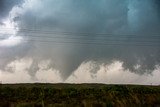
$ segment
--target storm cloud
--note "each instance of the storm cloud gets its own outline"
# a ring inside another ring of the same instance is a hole
[[[4,18],[6,18],[7,17],[9,13],[15,5],[19,5],[23,3],[23,0],[1,0],[0,3],[0,19]],[[2,20],[0,20],[0,21],[1,21]]]
[[[64,81],[65,80],[70,77],[79,66],[83,63],[88,61],[93,60],[101,64],[103,63],[108,64],[112,63],[114,60],[122,62],[122,67],[126,70],[141,75],[155,71],[156,67],[160,62],[160,24],[159,5],[158,0],[114,0],[67,0],[26,0],[22,3],[15,0],[15,3],[10,3],[13,5],[2,6],[1,9],[2,16],[0,18],[6,16],[13,25],[16,32],[15,37],[23,37],[22,42],[15,46],[9,47],[0,46],[0,50],[1,59],[0,63],[2,72],[10,71],[15,72],[14,69],[9,70],[7,65],[12,62],[18,61],[24,58],[30,58],[32,59],[30,67],[27,68],[28,73],[32,78],[36,77],[37,72],[40,71],[40,63],[46,60],[50,60],[50,64],[48,65],[47,69],[55,69],[59,71]],[[96,67],[94,72],[99,71],[100,67]],[[20,3],[18,6],[14,4]],[[3,26],[4,21],[0,26]],[[7,15],[8,11],[9,13],[8,18]]]

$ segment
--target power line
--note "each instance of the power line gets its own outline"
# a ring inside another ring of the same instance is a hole
[[[19,29],[18,32],[22,32],[23,33],[24,32],[29,33],[44,34],[54,34],[69,35],[75,35],[84,36],[93,35],[97,35],[102,37],[111,36],[111,37],[116,36],[120,36],[124,37],[122,36],[126,37],[124,36],[132,38],[133,37],[145,37],[143,36],[148,37],[153,37],[151,38],[156,37],[158,37],[159,39],[160,35],[160,34],[151,34],[149,35],[145,34],[120,34],[106,33],[98,33],[84,32],[65,32],[59,31],[61,32],[57,31],[46,30],[34,29],[35,30],[31,29]],[[6,29],[10,30],[12,29],[6,28],[2,31],[4,31]],[[149,36],[151,35],[152,35],[153,36]]]
[[[105,42],[106,43],[106,42],[118,42],[118,43],[121,42],[121,43],[126,43],[127,42],[128,43],[128,41],[125,40],[81,40],[82,42],[95,42],[98,43],[98,42]],[[142,44],[150,44],[150,43],[153,43],[153,44],[160,44],[160,42],[159,41],[142,41],[143,40],[129,41],[130,43],[142,43]],[[80,40],[77,39],[73,39],[73,38],[58,38],[58,37],[50,39],[49,40],[55,40],[55,39],[58,39],[58,41],[64,40],[65,39],[65,41],[72,40],[72,41],[74,40],[77,41],[77,40],[80,41]],[[38,38],[30,37],[29,40],[32,40],[33,39],[33,40],[39,41],[39,40],[42,40],[42,39],[38,39]],[[5,38],[0,38],[1,40],[4,40]],[[13,38],[12,40],[15,39],[15,40],[18,40],[16,38]],[[45,40],[48,40],[48,39],[45,38]],[[44,39],[43,40],[44,40]]]
[[[55,36],[44,36],[34,35],[30,35],[26,34],[28,35],[24,34],[26,35],[20,35],[18,36],[25,37],[33,38],[38,39],[36,38],[45,39],[60,39],[71,40],[75,40],[90,41],[106,41],[104,42],[110,41],[108,42],[112,41],[115,42],[113,41],[118,42],[129,42],[127,41],[134,42],[142,42],[149,43],[152,42],[150,43],[154,42],[154,43],[158,42],[159,44],[160,40],[158,39],[152,39],[146,40],[146,38],[142,40],[138,38],[131,39],[129,38],[84,38],[70,37],[71,36],[67,37]],[[0,39],[5,39],[5,37],[0,37]]]
[[[52,35],[48,36],[50,35],[44,35],[46,36],[39,34],[40,35],[34,34],[30,34],[26,33],[28,34],[24,33],[26,34],[18,34],[18,36],[29,37],[35,37],[39,38],[37,37],[46,38],[57,38],[72,39],[81,39],[81,40],[85,39],[86,41],[86,39],[99,40],[122,40],[135,41],[136,40],[137,42],[137,39],[143,42],[144,41],[146,41],[148,38],[150,42],[151,41],[155,42],[155,41],[159,42],[160,40],[160,38],[154,38],[150,36],[150,38],[144,36],[143,38],[138,37],[140,38],[136,38],[126,37],[122,37],[116,36],[118,37],[113,36],[107,37],[109,36],[106,36],[102,38],[98,37],[100,36],[93,37],[85,36],[86,37],[76,36],[71,36],[73,35],[66,36],[65,34],[61,35]],[[0,34],[5,35],[15,35],[11,33],[8,34],[0,33]],[[142,40],[140,39],[144,39]]]
[[[53,41],[55,40],[50,41],[46,40],[41,40],[30,39],[26,40],[22,40],[20,41],[33,42],[31,41],[42,43],[49,43],[64,44],[71,44],[78,45],[76,44],[80,45],[78,44],[83,45],[93,45],[108,46],[145,46],[154,47],[158,46],[159,48],[160,44],[146,44],[142,43],[144,44],[140,43],[142,44],[138,43],[140,44],[136,43],[137,44],[133,43],[108,43],[100,42],[102,43],[96,42],[85,42],[75,41],[77,42],[73,41]],[[14,40],[16,40],[15,38]]]
[[[65,32],[67,33],[61,32],[50,32],[46,31],[46,34],[45,36],[42,36],[42,34],[45,34],[45,32],[41,31],[37,32],[37,30],[31,30],[35,32],[31,32],[27,31],[20,33],[26,33],[23,35],[18,34],[18,36],[25,37],[29,37],[29,39],[27,40],[21,40],[24,41],[33,41],[49,43],[51,42],[58,43],[68,43],[81,44],[85,45],[86,44],[110,45],[125,45],[132,46],[160,46],[160,36],[156,35],[149,36],[141,35],[134,35],[130,36],[126,35],[110,34],[91,33],[81,33]],[[89,36],[90,34],[99,35],[101,36],[96,36],[96,38],[90,38]],[[0,34],[5,35],[14,35],[11,33],[9,34],[1,33]],[[47,35],[47,32],[51,34],[53,35],[51,36]],[[73,34],[77,34],[76,35],[80,34],[79,36],[73,36]],[[54,36],[55,33],[59,34],[58,36]],[[6,39],[2,37],[1,37],[0,39]],[[48,41],[48,39],[52,40],[53,41]],[[56,40],[55,42],[55,39],[58,39],[58,41]],[[29,33],[33,33],[34,34],[29,34]],[[85,34],[85,37],[84,35],[80,35],[83,34]],[[104,38],[99,38],[99,37],[103,37]],[[73,40],[71,41],[67,41],[69,40]],[[63,40],[64,38],[65,40],[65,41]],[[70,36],[65,36],[68,35]],[[39,40],[42,39],[44,40]],[[61,41],[59,40],[62,39]],[[81,43],[80,41],[81,39]],[[2,29],[1,30],[2,32]],[[144,40],[141,40],[142,39]],[[148,39],[150,40],[147,40]],[[74,43],[73,41],[74,40]],[[114,43],[115,42],[117,43]]]

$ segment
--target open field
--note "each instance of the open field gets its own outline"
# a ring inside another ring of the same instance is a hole
[[[33,84],[1,84],[0,93],[0,107],[127,107],[138,106],[151,107],[149,106],[156,107],[160,107],[160,86],[153,86],[131,85],[116,85],[94,84],[40,84],[37,83]]]

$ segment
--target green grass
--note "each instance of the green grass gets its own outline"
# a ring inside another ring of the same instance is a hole
[[[160,86],[153,86],[131,85],[116,85],[94,84],[40,84],[37,83],[33,84],[5,84],[1,85],[0,92],[0,107],[12,107],[10,106],[19,107],[112,107],[139,106],[144,106],[148,107],[153,106],[160,106]]]

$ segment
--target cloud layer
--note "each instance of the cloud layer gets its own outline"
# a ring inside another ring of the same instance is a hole
[[[104,65],[111,64],[112,69],[115,68],[113,60],[120,61],[116,66],[119,66],[116,71],[112,70],[108,72],[121,72],[117,76],[126,75],[133,75],[134,78],[138,78],[142,77],[141,81],[153,77],[149,76],[143,76],[144,75],[154,74],[157,70],[156,66],[158,66],[160,62],[160,35],[159,5],[157,4],[157,0],[151,1],[153,0],[122,0],[124,1],[116,0],[82,0],[78,1],[72,0],[40,0],[24,0],[23,2],[17,1],[7,7],[2,7],[4,11],[0,13],[6,13],[1,17],[1,22],[0,27],[5,30],[0,30],[0,37],[4,37],[0,42],[0,68],[4,78],[4,73],[9,76],[8,72],[12,72],[19,73],[16,75],[21,75],[19,70],[12,69],[8,69],[8,65],[11,63],[17,63],[14,61],[20,61],[22,64],[25,58],[32,60],[29,67],[24,70],[27,74],[23,74],[30,76],[34,80],[43,80],[42,74],[45,78],[52,74],[54,78],[59,78],[54,81],[69,81],[73,82],[75,78],[72,74],[77,76],[84,72],[89,76],[91,72],[85,72],[87,70],[76,71],[76,69],[82,69],[84,62],[94,60],[99,63],[104,63]],[[86,81],[101,82],[109,81],[113,83],[117,81],[113,80],[100,80],[101,76],[99,72],[105,75],[105,72],[97,69],[101,69],[102,65],[97,64],[98,68],[95,68],[96,75],[98,79],[91,78],[87,77]],[[43,71],[39,65],[39,63],[48,60],[50,61],[49,67]],[[75,81],[79,82],[81,77],[79,76]],[[130,81],[128,77],[123,83]],[[136,79],[129,83],[137,83]],[[110,75],[111,79],[115,77]],[[116,77],[117,74],[112,74]],[[109,78],[108,76],[102,78]],[[120,68],[124,70],[119,70]]]

